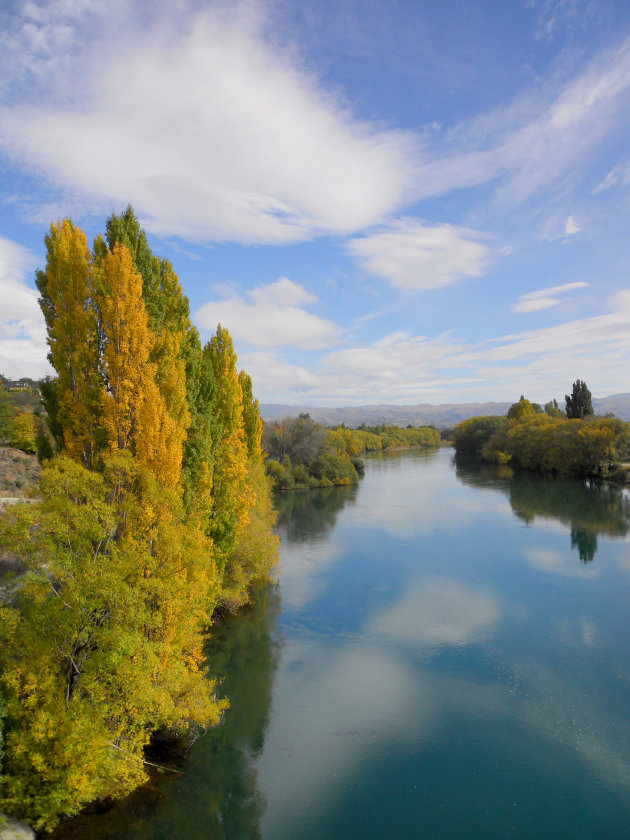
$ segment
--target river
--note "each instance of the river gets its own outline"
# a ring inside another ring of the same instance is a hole
[[[106,840],[339,840],[536,838],[605,840],[630,836],[630,495],[610,485],[525,476],[454,459],[451,449],[390,454],[368,459],[360,486],[290,493],[279,497],[280,570],[277,583],[260,592],[256,607],[219,625],[207,652],[213,672],[223,678],[220,690],[232,699],[222,727],[199,737],[186,756],[173,757],[174,773],[155,774],[150,785],[126,801],[67,823],[53,837]]]

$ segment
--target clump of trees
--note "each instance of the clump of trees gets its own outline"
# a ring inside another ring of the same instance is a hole
[[[537,412],[533,405],[523,397],[509,409],[506,417],[475,417],[460,423],[454,430],[454,446],[458,453],[478,456],[487,461],[521,468],[567,475],[609,477],[622,474],[618,463],[630,453],[630,424],[612,417],[593,417],[590,393],[584,382],[574,382],[572,397],[567,397],[567,411],[565,416],[557,407],[557,403],[548,403],[545,412]]]
[[[387,425],[368,427],[364,424],[358,429],[350,429],[343,425],[328,429],[314,422],[308,414],[301,414],[296,418],[289,418],[264,424],[263,439],[263,448],[267,456],[266,467],[276,489],[285,490],[297,488],[354,484],[365,471],[361,454],[392,448],[405,448],[421,446],[439,446],[441,437],[437,430],[427,427],[408,427],[404,429]]]
[[[190,320],[188,304],[170,263],[153,255],[130,207],[122,215],[108,218],[105,238],[99,236],[89,250],[84,233],[68,219],[52,225],[46,240],[47,263],[36,275],[55,377],[42,384],[49,452],[43,462],[39,503],[12,506],[0,521],[0,545],[21,562],[25,572],[0,603],[0,691],[5,711],[0,810],[28,819],[37,829],[46,829],[95,798],[124,794],[146,779],[143,750],[157,729],[183,734],[218,723],[227,702],[218,699],[202,658],[205,633],[217,608],[235,610],[249,600],[253,582],[267,576],[277,557],[274,517],[261,449],[262,426],[248,375],[238,371],[231,338],[222,326],[204,347]]]
[[[359,458],[350,454],[344,446],[335,446],[329,431],[312,420],[308,414],[301,414],[295,418],[286,418],[282,420],[263,424],[263,448],[267,456],[266,469],[273,481],[275,489],[284,490],[306,487],[345,485],[356,483],[363,470],[363,465]]]
[[[417,427],[410,425],[406,427],[393,426],[385,424],[370,426],[363,424],[357,428],[349,430],[344,427],[337,427],[336,432],[345,436],[350,448],[356,449],[357,453],[381,451],[388,449],[401,449],[439,446],[441,442],[441,435],[435,428],[428,426]]]

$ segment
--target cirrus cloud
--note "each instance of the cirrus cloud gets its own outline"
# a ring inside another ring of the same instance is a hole
[[[590,284],[583,281],[579,281],[537,290],[520,296],[513,308],[513,312],[524,313],[529,313],[552,307],[561,302],[557,295],[564,294],[579,289],[588,287]]]

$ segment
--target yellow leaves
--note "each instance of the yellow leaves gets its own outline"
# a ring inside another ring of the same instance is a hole
[[[166,487],[173,488],[177,486],[181,469],[182,445],[186,433],[168,413],[164,398],[156,382],[157,365],[149,360],[155,345],[155,337],[148,327],[148,318],[142,294],[142,277],[134,271],[131,256],[126,246],[118,244],[102,261],[102,279],[97,300],[105,339],[103,353],[103,375],[106,385],[103,394],[104,413],[103,422],[109,449],[127,449]],[[180,374],[174,373],[174,379],[179,382]]]
[[[142,281],[140,276],[133,271],[131,257],[127,248],[117,245],[113,253],[107,253],[102,265],[103,277],[98,301],[103,333],[105,338],[103,354],[103,372],[106,383],[104,398],[104,424],[110,449],[132,449],[135,407],[143,396],[143,380],[153,380],[155,369],[147,370],[148,357],[154,343],[148,328],[147,317],[142,297]]]
[[[10,445],[15,447],[23,451],[32,453],[36,452],[36,443],[35,439],[36,431],[33,413],[29,411],[25,411],[18,414],[9,420],[8,427],[8,437]]]
[[[614,419],[590,417],[584,420],[562,418],[545,414],[526,412],[505,422],[502,418],[473,418],[458,425],[455,430],[455,445],[458,451],[479,454],[485,459],[501,464],[509,463],[522,468],[550,472],[578,475],[607,476],[614,467],[614,462],[618,457],[617,446],[623,451],[627,443],[630,426]],[[522,400],[514,406],[520,409],[526,401]]]
[[[99,371],[97,314],[93,302],[94,268],[84,233],[66,219],[51,226],[50,235],[46,237],[47,263],[45,272],[37,272],[37,284],[42,297],[42,307],[47,323],[51,360],[58,373],[59,412],[58,419],[63,428],[64,446],[69,455],[87,466],[91,465],[95,449],[96,432],[101,412]]]
[[[194,496],[185,516],[181,494],[182,453],[190,419],[183,348],[189,337],[188,304],[169,265],[153,259],[148,293],[144,267],[139,275],[126,244],[97,240],[91,255],[82,232],[67,219],[50,228],[46,271],[37,273],[53,363],[58,372],[59,422],[63,431],[64,454],[45,463],[41,480],[42,501],[36,506],[16,506],[2,524],[4,545],[21,557],[28,571],[11,606],[0,606],[0,687],[8,709],[2,807],[25,816],[44,829],[94,798],[125,793],[144,779],[143,750],[152,730],[167,727],[180,730],[217,724],[228,702],[218,700],[203,667],[204,632],[225,586],[231,605],[244,604],[251,579],[265,575],[275,557],[277,541],[271,532],[273,513],[260,455],[260,419],[248,376],[237,377],[231,338],[221,327],[203,355],[198,341],[196,363],[200,369],[195,405],[196,437],[187,440],[194,457]],[[243,390],[246,394],[247,429],[244,420]]]

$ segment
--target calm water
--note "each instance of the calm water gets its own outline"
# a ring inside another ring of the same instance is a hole
[[[214,671],[225,677],[221,688],[233,701],[223,727],[200,738],[180,766],[183,776],[158,775],[147,790],[115,809],[68,824],[58,837],[154,840],[312,840],[547,838],[628,838],[630,830],[630,495],[612,487],[517,477],[468,462],[455,464],[451,450],[412,452],[369,460],[361,486],[287,494],[280,499],[281,571],[278,586],[270,588],[248,614],[221,625],[208,654]]]

